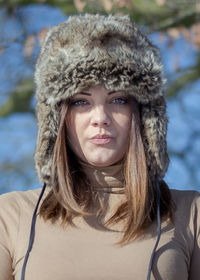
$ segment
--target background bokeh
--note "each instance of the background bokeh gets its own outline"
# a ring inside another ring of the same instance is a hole
[[[171,188],[200,190],[200,0],[92,0],[45,0],[32,1],[24,0],[0,0],[0,193],[16,190],[23,190],[40,187],[35,171],[33,158],[37,132],[37,125],[34,111],[35,105],[33,75],[35,62],[43,39],[48,28],[65,20],[72,14],[81,13],[109,13],[128,14],[132,18],[160,49],[163,60],[166,83],[166,93],[168,108],[169,123],[168,134],[168,148],[171,162],[165,179]]]

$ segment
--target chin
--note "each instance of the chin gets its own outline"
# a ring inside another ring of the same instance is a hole
[[[114,163],[109,164],[111,163],[103,162],[99,163],[101,162],[89,162],[89,164],[90,164],[97,167],[106,167],[111,165]]]
[[[119,161],[119,159],[107,158],[101,158],[97,159],[87,159],[88,163],[95,166],[100,167],[104,167],[112,165]]]

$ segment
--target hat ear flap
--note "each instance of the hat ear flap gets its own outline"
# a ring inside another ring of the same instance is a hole
[[[52,109],[50,105],[46,105],[45,103],[37,103],[37,108],[36,108],[38,123],[38,132],[36,148],[34,157],[35,159],[35,166],[39,176],[39,178],[42,183],[46,183],[49,185],[51,170],[53,154],[54,146],[55,144],[58,131],[59,119],[59,110],[57,109],[58,110]]]
[[[156,174],[161,178],[163,178],[165,173],[167,170],[169,164],[169,160],[167,152],[167,146],[166,139],[168,120],[166,114],[166,103],[164,97],[161,97],[147,104],[142,105],[141,109],[142,129],[144,145],[148,169],[151,176],[155,176]]]

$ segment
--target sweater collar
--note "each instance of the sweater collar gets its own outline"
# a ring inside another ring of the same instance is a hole
[[[98,192],[119,193],[124,193],[124,177],[123,173],[124,165],[124,161],[121,161],[117,163],[110,166],[102,167],[100,167],[94,166],[82,161],[79,161],[80,164],[83,170],[90,182],[92,192],[93,191]]]

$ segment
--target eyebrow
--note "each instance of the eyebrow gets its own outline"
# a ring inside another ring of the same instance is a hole
[[[84,95],[91,96],[92,94],[88,92],[78,92],[80,93],[76,93],[79,94]],[[107,93],[109,94],[107,95],[110,95],[119,91],[111,91]]]

